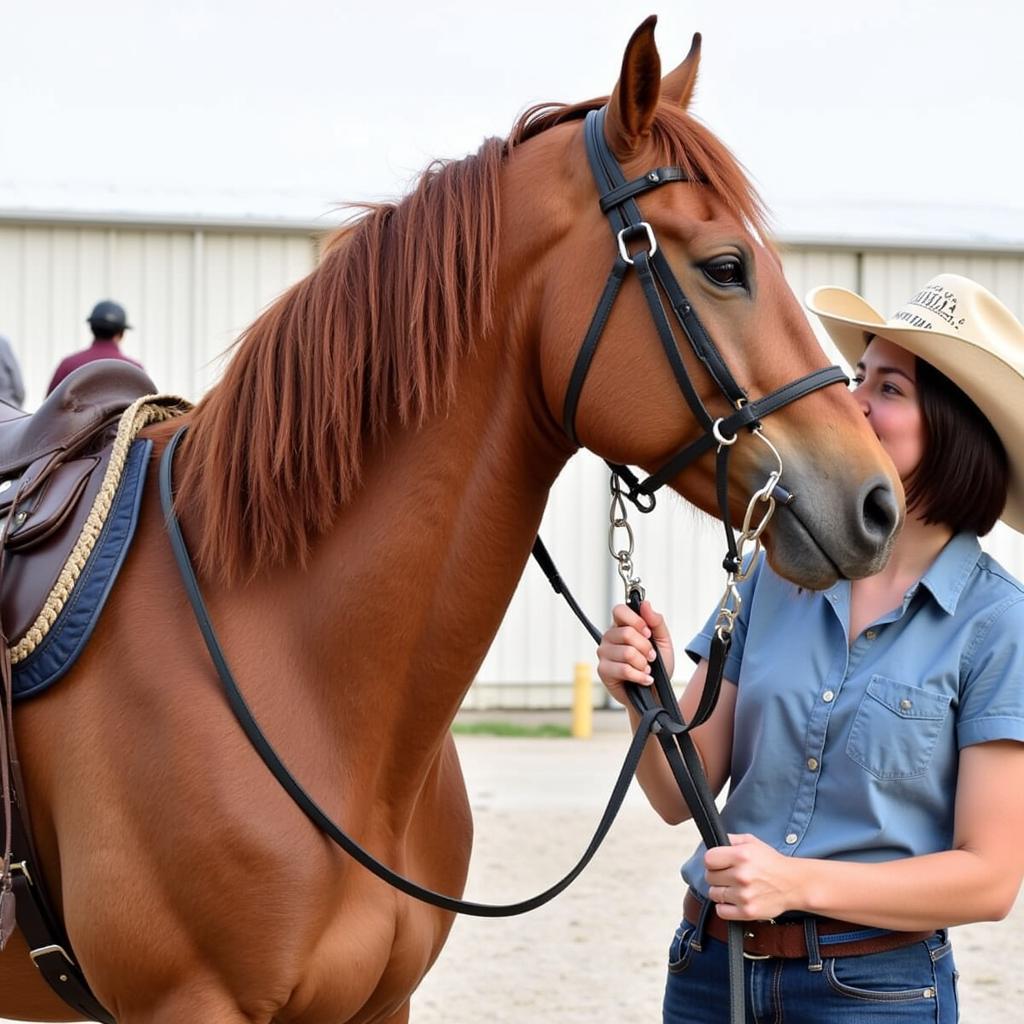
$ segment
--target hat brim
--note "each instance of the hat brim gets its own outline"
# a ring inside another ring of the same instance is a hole
[[[1024,379],[1019,370],[988,349],[960,336],[937,330],[925,330],[891,324],[863,298],[844,288],[826,286],[813,289],[805,300],[807,308],[817,316],[851,368],[857,366],[872,335],[886,339],[928,362],[964,391],[986,416],[1003,442],[1010,468],[1007,502],[1001,517],[1009,526],[1024,534],[1024,416]]]
[[[86,319],[86,324],[90,326],[99,326],[118,329],[122,331],[133,329],[132,325],[128,324],[121,325],[120,327],[116,327],[116,325],[112,325],[101,320]]]

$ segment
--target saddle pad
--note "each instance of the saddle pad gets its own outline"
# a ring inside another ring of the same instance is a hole
[[[149,439],[135,439],[129,448],[121,478],[104,525],[74,587],[54,622],[32,652],[12,666],[14,700],[20,700],[39,694],[61,678],[72,666],[91,635],[126,555],[136,528],[152,445]]]

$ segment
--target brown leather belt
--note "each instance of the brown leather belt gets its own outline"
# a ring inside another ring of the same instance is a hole
[[[896,949],[932,937],[934,930],[911,932],[874,929],[867,926],[823,917],[815,917],[815,924],[818,937],[837,936],[847,933],[871,933],[862,937],[841,941],[820,943],[820,956],[827,958],[864,955]],[[748,958],[809,958],[804,921],[782,922],[744,921],[744,955]],[[723,942],[728,942],[728,924],[712,908],[707,915],[704,929],[706,933]],[[684,918],[694,927],[700,919],[703,903],[693,892],[688,891],[684,900]]]

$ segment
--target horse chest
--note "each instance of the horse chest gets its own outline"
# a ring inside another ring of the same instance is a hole
[[[333,916],[321,939],[307,961],[307,967],[288,1004],[274,1018],[289,1024],[301,1024],[328,1019],[351,1024],[382,1020],[397,1012],[408,1000],[438,954],[450,927],[449,916],[426,906],[397,904],[394,915],[382,915],[379,893],[372,892],[372,899],[357,909],[350,907]]]

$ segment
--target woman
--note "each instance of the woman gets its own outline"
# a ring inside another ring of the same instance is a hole
[[[818,288],[807,300],[855,371],[855,397],[900,474],[907,496],[907,519],[885,569],[870,579],[841,581],[821,594],[798,590],[761,562],[740,589],[743,600],[719,702],[711,719],[693,734],[714,792],[731,780],[723,815],[733,845],[694,853],[681,872],[690,888],[670,954],[663,1020],[672,1024],[723,1021],[728,998],[727,921],[745,920],[749,1001],[758,1021],[956,1022],[956,975],[947,926],[1004,917],[1014,904],[1024,871],[1024,587],[980,549],[978,541],[1000,519],[1024,531],[1024,328],[994,296],[967,278],[943,274],[928,283],[887,321],[851,291]],[[672,672],[674,650],[662,617],[645,603],[639,616],[619,605],[599,648],[599,674],[612,695],[624,704],[624,680],[649,686],[654,644]],[[690,817],[658,748],[650,744],[637,775],[652,806],[671,824]],[[715,615],[686,649],[698,665],[680,703],[687,718],[698,706]]]

